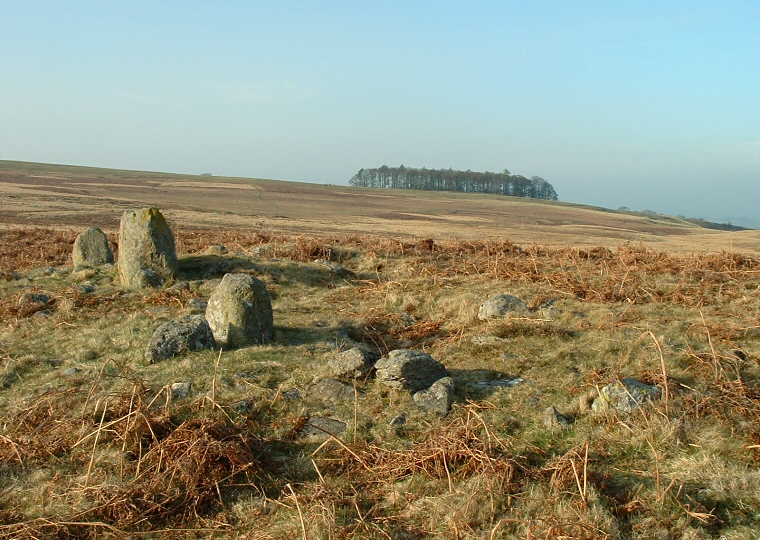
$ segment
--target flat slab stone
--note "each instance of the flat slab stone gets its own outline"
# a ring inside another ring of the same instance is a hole
[[[434,383],[440,379],[448,376],[446,368],[439,362],[427,353],[406,349],[400,349],[389,352],[387,356],[379,360],[375,365],[377,371],[376,376],[378,380],[387,386],[399,390],[404,390],[415,392],[428,388]]]
[[[302,429],[301,434],[308,437],[329,437],[330,435],[338,437],[347,430],[347,424],[341,421],[327,417],[310,417],[307,421]]]

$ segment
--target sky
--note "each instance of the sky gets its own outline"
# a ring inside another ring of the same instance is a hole
[[[547,179],[563,201],[697,217],[760,227],[760,2],[640,1],[359,1],[68,1],[0,0],[0,159],[144,170],[345,184],[359,168],[397,166],[502,171]]]

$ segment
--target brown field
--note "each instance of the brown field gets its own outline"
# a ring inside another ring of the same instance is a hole
[[[648,247],[673,252],[706,252],[736,251],[760,255],[760,231],[723,232],[704,229],[679,219],[662,216],[641,216],[570,204],[489,195],[380,190],[256,179],[209,177],[0,161],[0,225],[18,224],[60,227],[98,224],[101,228],[115,230],[123,209],[147,205],[158,206],[172,222],[181,227],[247,230],[254,229],[297,234],[319,234],[370,233],[384,236],[471,240],[506,239],[519,244],[538,244],[554,246],[598,246],[613,247],[625,243],[642,244]]]

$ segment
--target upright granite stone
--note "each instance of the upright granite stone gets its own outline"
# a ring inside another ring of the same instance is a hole
[[[109,245],[107,237],[99,227],[91,227],[78,235],[74,243],[72,254],[73,263],[75,267],[85,266],[90,267],[94,267],[114,263],[114,255]]]
[[[419,351],[402,349],[390,351],[386,357],[380,359],[375,365],[377,379],[385,385],[394,389],[415,392],[428,388],[434,383],[448,375],[446,368],[429,354]]]
[[[260,280],[247,274],[226,274],[209,298],[206,314],[206,318],[212,330],[217,344],[226,348],[235,348],[253,344],[265,344],[273,338],[273,315],[270,298],[266,285]]]
[[[173,235],[163,215],[155,208],[145,208],[134,211],[125,211],[121,220],[119,240],[119,257],[118,264],[119,274],[123,285],[128,288],[161,287],[167,279],[172,278],[177,268],[177,259]]]

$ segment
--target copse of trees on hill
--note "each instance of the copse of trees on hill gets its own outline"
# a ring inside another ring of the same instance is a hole
[[[380,188],[410,189],[475,193],[488,193],[520,197],[528,197],[540,199],[557,200],[558,196],[552,185],[538,175],[528,178],[518,175],[513,175],[506,169],[501,173],[427,169],[406,168],[402,165],[398,167],[389,167],[385,165],[379,168],[359,170],[349,181],[350,186]]]

